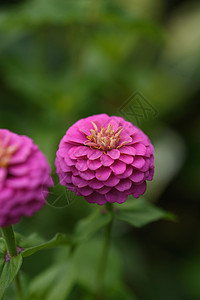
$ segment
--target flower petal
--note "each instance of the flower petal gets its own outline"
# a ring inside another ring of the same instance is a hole
[[[87,163],[89,169],[92,170],[96,170],[102,166],[102,164],[100,160],[88,160]]]
[[[124,154],[120,154],[119,160],[127,164],[131,164],[133,161],[133,156]]]
[[[120,180],[120,181],[116,187],[116,189],[120,191],[121,192],[123,192],[131,188],[132,184],[132,181],[128,179],[124,179]]]
[[[107,156],[108,155],[114,160],[118,159],[120,156],[120,151],[117,149],[112,149],[112,150],[107,152]]]
[[[90,170],[85,170],[87,171],[81,172],[79,170],[79,174],[81,177],[82,178],[85,180],[90,180],[94,178],[95,178],[95,172]]]
[[[95,178],[93,179],[92,180],[88,182],[89,187],[93,189],[99,189],[103,187],[104,185],[104,183],[100,181]]]
[[[130,165],[126,165],[126,169],[124,173],[122,174],[117,175],[117,177],[121,179],[128,178],[130,178],[128,177],[132,174],[133,170],[133,167]]]
[[[107,201],[111,203],[117,202],[118,203],[122,203],[126,201],[127,199],[127,195],[124,193],[117,190],[113,188],[112,190],[105,195]]]
[[[92,189],[88,187],[81,187],[83,188],[78,188],[78,192],[79,191],[81,195],[86,196],[88,196],[92,194],[93,193],[93,189]]]
[[[120,153],[124,154],[131,155],[135,156],[136,153],[136,149],[132,146],[124,146],[118,150],[120,150]]]
[[[126,164],[124,162],[117,160],[110,166],[111,170],[115,173],[113,174],[119,175],[124,173],[126,169]]]
[[[94,192],[90,195],[85,197],[85,200],[86,198],[87,202],[92,203],[97,203],[99,205],[103,205],[107,202],[105,196],[106,195],[102,195],[96,192]]]
[[[139,171],[135,169],[134,169],[132,174],[129,178],[135,183],[138,183],[144,179],[144,173]]]
[[[107,186],[112,187],[116,186],[119,182],[121,180],[113,174],[111,174],[109,178],[106,180],[104,184]]]
[[[97,149],[96,149],[92,150],[92,151],[88,153],[87,157],[89,158],[87,159],[93,160],[98,159],[100,156],[101,158],[101,156],[103,152]]]
[[[111,173],[111,172],[110,168],[102,167],[96,171],[96,178],[101,181],[106,181],[109,177]]]
[[[76,169],[83,172],[84,171],[86,171],[88,169],[87,160],[85,159],[78,159],[76,163]]]
[[[114,161],[110,156],[106,154],[102,154],[101,159],[100,157],[103,166],[110,166]]]
[[[133,145],[135,146],[134,147],[136,150],[136,154],[139,155],[145,155],[146,151],[146,149],[145,145],[144,145],[141,143],[137,143]]]
[[[140,156],[135,156],[133,163],[131,165],[136,168],[139,169],[141,169],[145,164],[145,160]]]

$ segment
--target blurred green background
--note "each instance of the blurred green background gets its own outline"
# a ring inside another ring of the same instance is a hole
[[[50,238],[58,231],[70,234],[78,220],[87,215],[95,206],[87,204],[83,198],[77,198],[69,205],[65,205],[66,197],[65,191],[59,187],[54,166],[55,154],[60,140],[70,126],[79,119],[90,115],[104,112],[110,115],[122,115],[123,107],[123,116],[139,126],[149,135],[155,147],[155,177],[153,182],[149,182],[145,197],[159,206],[178,215],[178,223],[160,221],[149,225],[141,229],[133,229],[122,223],[116,223],[113,232],[113,242],[114,252],[110,278],[118,271],[123,286],[107,299],[132,299],[145,300],[200,300],[200,207],[199,200],[200,184],[200,141],[199,137],[200,125],[199,113],[200,81],[200,5],[199,1],[136,0],[32,0],[26,1],[0,0],[0,128],[7,128],[17,133],[30,136],[47,156],[52,167],[56,186],[49,198],[49,204],[60,194],[63,198],[57,208],[52,205],[48,205],[31,219],[24,219],[15,229],[26,236],[35,231],[45,238]],[[64,251],[45,251],[25,260],[23,270],[27,281],[49,267],[51,263],[65,257]],[[91,299],[83,293],[88,283],[80,280],[80,285],[76,285],[67,299]],[[81,251],[83,256],[99,247],[98,240]],[[90,272],[91,262],[87,256],[86,274]],[[130,113],[130,105],[126,106],[128,100],[138,117]],[[144,109],[138,108],[138,99]],[[150,110],[145,115],[144,106]],[[14,299],[8,292],[7,299]]]

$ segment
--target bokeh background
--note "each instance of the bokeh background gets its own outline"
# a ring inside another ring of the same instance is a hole
[[[93,208],[84,199],[68,195],[58,184],[58,180],[55,174],[54,161],[59,141],[69,127],[79,119],[90,115],[104,112],[110,115],[121,115],[141,127],[150,137],[155,147],[156,165],[154,181],[149,183],[145,197],[160,207],[177,214],[177,222],[161,221],[153,223],[141,229],[134,229],[122,223],[116,223],[113,232],[113,264],[110,271],[111,288],[108,299],[169,300],[200,300],[200,206],[199,201],[200,183],[200,141],[199,137],[200,125],[199,111],[200,81],[200,1],[162,0],[36,0],[23,1],[11,0],[0,0],[0,128],[7,128],[17,133],[30,136],[47,156],[52,167],[56,186],[49,197],[49,204],[31,219],[22,221],[15,229],[26,236],[36,231],[44,238],[51,238],[57,231],[70,234],[78,220],[88,215]],[[47,269],[50,264],[65,258],[65,252],[58,250],[42,252],[24,261],[23,270],[27,283],[39,273]],[[89,299],[87,276],[90,277],[91,260],[92,254],[100,247],[101,233],[96,242],[85,246],[80,255],[80,261],[86,260],[86,266],[79,269],[83,273],[82,281],[74,286],[67,299]],[[111,280],[117,272],[121,278],[121,286],[117,292],[115,282]],[[15,299],[11,288],[7,294],[6,299]]]

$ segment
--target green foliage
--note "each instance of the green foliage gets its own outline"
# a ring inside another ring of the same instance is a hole
[[[72,288],[75,281],[76,275],[76,271],[72,263],[64,262],[64,263],[52,266],[39,275],[31,282],[28,294],[28,300],[42,300],[40,299],[49,300],[55,300],[53,299],[61,300],[65,300],[69,294]]]
[[[42,243],[42,244],[35,246],[30,247],[25,249],[22,253],[22,256],[25,257],[30,256],[37,252],[38,251],[45,249],[49,249],[55,247],[63,245],[69,245],[70,243],[70,239],[66,237],[66,235],[58,233],[50,240],[50,241]]]
[[[28,0],[11,6],[8,0],[0,4],[0,128],[7,128],[21,134],[26,134],[33,138],[47,156],[54,172],[55,155],[60,138],[71,125],[80,118],[96,113],[106,112],[111,115],[121,115],[121,108],[127,98],[136,91],[140,91],[159,113],[155,119],[151,114],[146,119],[143,115],[137,123],[150,137],[155,147],[155,176],[153,182],[149,183],[145,197],[155,203],[159,200],[159,207],[165,206],[169,211],[178,211],[180,223],[162,222],[142,229],[142,234],[126,226],[121,220],[137,228],[160,219],[173,219],[173,216],[143,199],[132,199],[121,205],[116,205],[118,212],[114,213],[119,222],[114,222],[114,241],[125,247],[114,263],[125,261],[123,278],[117,277],[113,286],[106,291],[109,299],[135,299],[127,289],[127,283],[131,290],[137,290],[138,298],[152,300],[159,299],[166,300],[199,299],[199,256],[193,253],[192,249],[199,249],[198,235],[199,219],[198,212],[200,188],[197,178],[200,177],[199,103],[200,48],[199,26],[200,5],[194,1],[172,1],[150,0],[95,0],[69,0]],[[95,276],[90,263],[90,245],[95,253],[99,247],[91,244],[89,240],[97,236],[101,239],[101,228],[109,222],[110,215],[95,211],[93,216],[80,220],[89,214],[91,205],[82,198],[67,206],[72,199],[69,191],[67,203],[64,187],[57,186],[50,195],[47,206],[30,219],[24,219],[15,229],[23,234],[17,236],[17,244],[25,248],[24,253],[36,253],[23,261],[24,272],[30,275],[30,280],[40,272],[47,278],[52,276],[57,284],[63,285],[63,294],[68,295],[69,300],[92,300],[88,279],[84,279],[84,269],[90,278],[90,273],[87,269],[87,263],[91,272]],[[45,242],[49,237],[54,236],[56,232],[74,233],[73,245],[79,243],[84,255],[78,254],[79,247],[75,248],[77,259],[84,268],[77,282],[72,284],[73,288],[66,292],[60,274],[67,278],[64,267],[68,268],[68,255],[61,239]],[[46,283],[32,287],[32,295],[30,300],[43,299],[41,295],[37,296],[39,288],[47,298],[49,285],[53,290],[51,277]],[[0,272],[5,266],[4,262],[5,246],[4,241],[0,238]],[[60,250],[62,254],[63,269],[56,265],[49,269],[49,262],[57,259]],[[57,247],[56,251],[44,252],[35,250],[46,249],[53,245]],[[136,119],[125,111],[125,117],[135,124]],[[110,274],[111,279],[118,272],[112,264]],[[182,275],[179,270],[184,263],[185,268]],[[136,114],[142,115],[142,110],[136,109]],[[8,293],[7,299],[16,298]],[[135,273],[130,273],[136,265]],[[57,246],[62,243],[61,251]],[[77,227],[74,225],[81,220]],[[39,236],[32,232],[39,232]]]
[[[107,225],[111,220],[112,216],[110,212],[102,212],[102,210],[101,209],[97,209],[90,215],[86,218],[82,220],[80,220],[76,226],[75,231],[73,237],[73,243],[80,243],[91,238],[97,231]]]
[[[143,198],[137,199],[132,198],[134,197],[129,197],[129,200],[121,205],[115,205],[118,210],[116,213],[116,218],[119,220],[127,222],[131,225],[137,227],[141,227],[148,224],[149,223],[162,219],[170,220],[174,220],[175,216],[174,215],[163,210],[155,206]]]
[[[22,264],[22,257],[21,255],[17,255],[19,256],[12,257],[9,262],[4,262],[3,268],[0,277],[0,299],[2,300],[6,289],[7,289],[15,277],[18,273]]]

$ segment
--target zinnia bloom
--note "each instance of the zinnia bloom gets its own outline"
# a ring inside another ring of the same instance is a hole
[[[146,191],[146,180],[152,180],[154,172],[154,164],[153,147],[147,136],[136,126],[120,117],[114,116],[109,117],[107,114],[101,114],[88,117],[80,120],[70,127],[61,141],[57,153],[56,162],[56,169],[62,185],[66,185],[68,189],[80,196],[84,196],[88,202],[102,205],[108,202],[112,203],[115,202],[122,203],[126,200],[128,195],[133,195],[136,199]]]
[[[31,139],[25,136],[20,136],[5,129],[0,129],[0,226],[3,227],[18,223],[23,216],[31,216],[36,211],[42,208],[45,203],[45,199],[48,194],[48,187],[52,185],[52,180],[50,176],[50,168],[44,155],[33,142]]]

